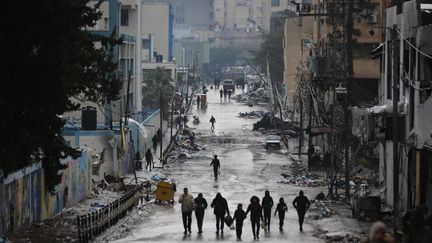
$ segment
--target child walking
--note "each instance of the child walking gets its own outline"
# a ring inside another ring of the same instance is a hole
[[[284,222],[285,212],[287,212],[287,206],[284,201],[283,197],[281,197],[278,204],[277,205],[276,210],[274,216],[277,212],[279,215],[279,227],[280,231],[283,231],[283,226]]]
[[[234,214],[234,216],[233,220],[237,221],[236,222],[236,231],[237,239],[241,240],[242,231],[243,223],[244,219],[246,218],[246,214],[244,210],[242,208],[242,204],[238,204],[238,207]]]

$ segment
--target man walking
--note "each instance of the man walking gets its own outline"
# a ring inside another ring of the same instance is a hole
[[[250,217],[252,229],[254,240],[259,239],[259,234],[260,220],[262,220],[262,207],[259,203],[259,198],[256,196],[252,196],[250,200],[250,204],[249,204],[246,212],[246,216],[250,211],[251,213]]]
[[[155,134],[152,138],[153,151],[156,153],[158,140],[157,134]]]
[[[216,230],[217,228],[216,234],[219,234],[219,228],[221,231],[222,236],[223,234],[224,223],[224,219],[226,212],[229,216],[230,215],[228,206],[227,201],[226,199],[222,197],[220,193],[217,193],[217,194],[213,201],[211,205],[212,208],[214,208],[214,213],[216,217]]]
[[[301,190],[300,189],[299,195],[294,199],[293,204],[294,208],[297,210],[299,221],[299,230],[303,232],[303,228],[302,228],[306,211],[310,207],[310,203],[307,197],[305,195],[304,197],[304,192]]]
[[[265,231],[270,231],[271,213],[272,206],[274,205],[274,202],[268,190],[266,190],[265,193],[265,195],[262,200],[262,205],[264,216],[264,222],[266,226]]]
[[[196,100],[197,102],[197,107],[199,108],[201,100],[200,95],[198,95]]]
[[[150,172],[152,167],[151,163],[153,162],[153,158],[152,153],[150,149],[151,148],[149,148],[146,153],[145,155],[146,163],[146,171],[149,166],[150,168]]]
[[[246,218],[246,214],[244,210],[242,208],[242,204],[238,204],[238,207],[234,214],[233,220],[237,221],[236,222],[236,227],[235,225],[237,238],[239,240],[241,240],[242,230],[244,219]]]
[[[192,195],[188,193],[188,188],[184,188],[184,193],[180,195],[178,202],[181,204],[182,217],[184,230],[184,234],[186,235],[188,230],[190,234],[191,232],[192,217],[193,205],[194,201]]]
[[[285,214],[286,213],[288,209],[286,203],[285,205],[284,199],[282,196],[279,200],[279,203],[277,205],[276,210],[274,215],[276,216],[277,212],[279,216],[279,227],[280,231],[283,231],[283,226],[284,222]]]
[[[202,229],[204,214],[204,212],[208,205],[206,199],[204,198],[203,197],[202,193],[199,193],[197,199],[196,197],[194,201],[195,203],[195,214],[197,221],[198,229],[198,233],[201,234],[203,233]]]
[[[219,91],[220,95],[220,99],[222,100],[223,94],[224,93],[222,89]]]
[[[213,124],[211,126],[211,130],[214,130],[215,128],[214,124],[216,121],[214,117],[213,118],[213,114],[210,119],[210,123]]]
[[[162,131],[160,127],[157,131],[157,134],[158,142],[161,142],[162,140]]]
[[[220,168],[220,162],[218,158],[217,159],[217,155],[214,155],[214,158],[210,164],[211,167],[213,164],[213,168],[215,180],[219,179],[218,178],[218,171]]]

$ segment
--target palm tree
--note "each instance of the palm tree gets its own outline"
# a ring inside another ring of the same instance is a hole
[[[171,102],[172,97],[174,93],[174,88],[170,74],[170,70],[166,70],[159,67],[152,71],[148,77],[144,79],[144,87],[142,88],[143,98],[143,103],[153,108],[160,108],[163,113],[165,118],[168,109]]]

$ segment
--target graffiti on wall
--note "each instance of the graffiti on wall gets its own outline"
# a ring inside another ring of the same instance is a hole
[[[67,168],[62,171],[63,176],[60,184],[56,186],[54,194],[47,192],[45,188],[45,179],[43,170],[40,163],[34,164],[22,170],[12,173],[0,182],[0,235],[4,235],[6,232],[28,226],[34,222],[39,222],[45,219],[50,218],[59,213],[66,207],[74,205],[85,199],[91,191],[92,184],[91,171],[91,150],[84,150],[81,157],[76,159],[68,158],[62,161],[63,164],[67,164]]]

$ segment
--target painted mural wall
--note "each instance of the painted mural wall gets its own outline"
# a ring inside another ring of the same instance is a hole
[[[89,149],[84,149],[80,158],[74,159],[69,157],[60,162],[68,167],[62,171],[63,176],[60,184],[56,186],[54,193],[46,192],[44,172],[40,163],[36,163],[21,170],[8,175],[0,181],[0,237],[6,232],[29,226],[32,222],[38,222],[52,217],[60,213],[63,209],[77,204],[89,196],[92,190],[91,159],[93,151]]]

